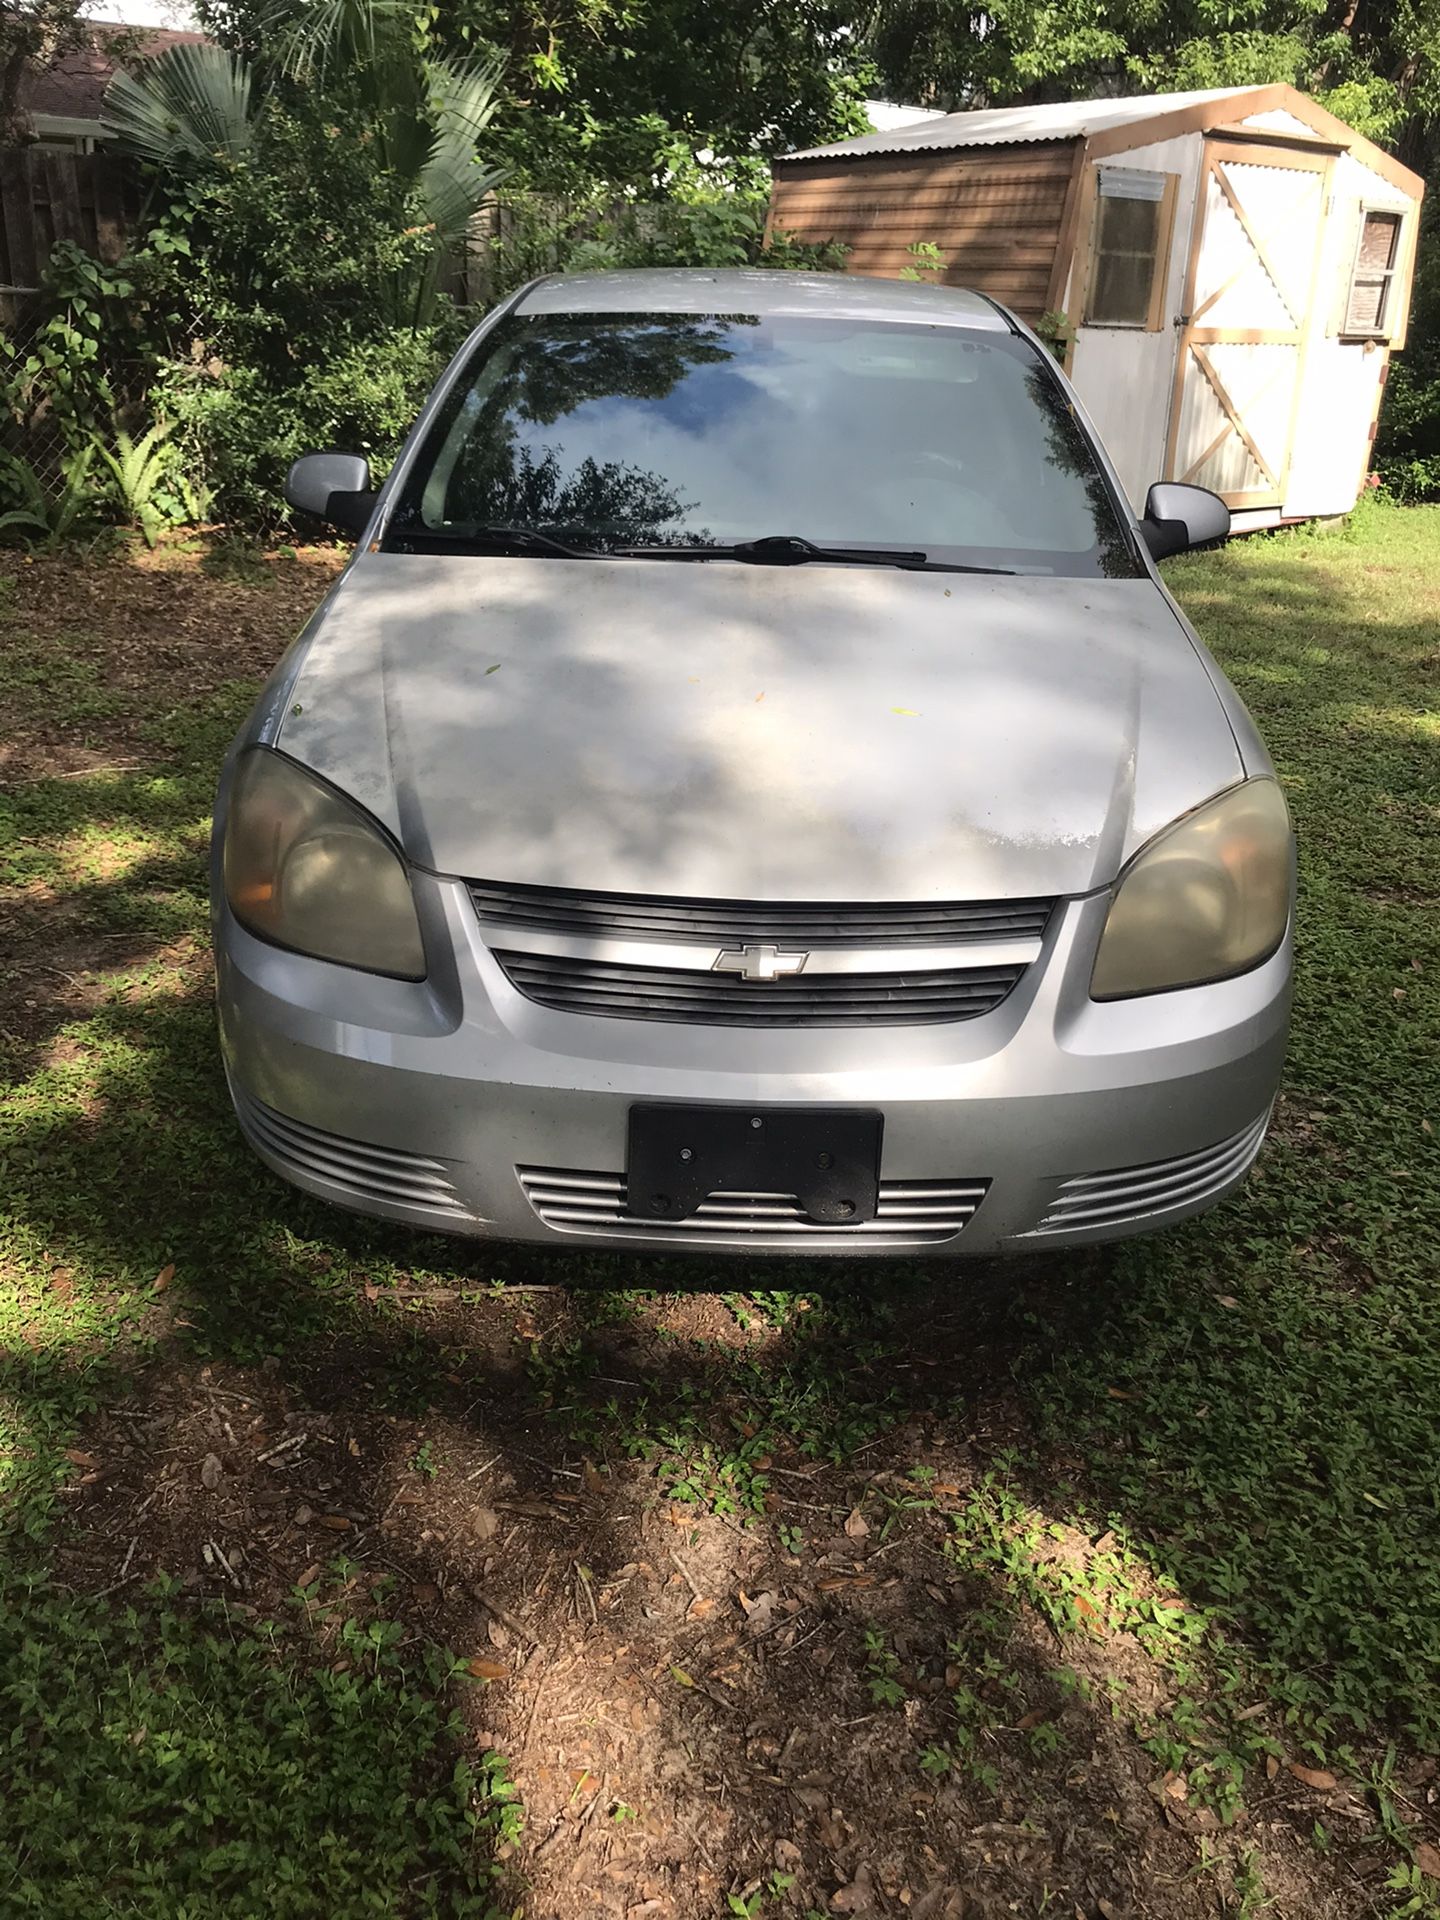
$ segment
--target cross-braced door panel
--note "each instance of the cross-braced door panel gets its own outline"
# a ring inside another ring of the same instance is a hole
[[[1209,487],[1237,508],[1281,504],[1288,472],[1307,323],[1313,297],[1319,240],[1324,216],[1328,156],[1250,147],[1238,149],[1208,141],[1202,179],[1203,198],[1181,334],[1169,467],[1170,477]]]

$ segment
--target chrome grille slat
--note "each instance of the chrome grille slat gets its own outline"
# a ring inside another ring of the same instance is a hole
[[[1207,1149],[1178,1156],[1172,1160],[1096,1174],[1079,1175],[1063,1183],[1041,1223],[1028,1237],[1116,1225],[1146,1219],[1183,1206],[1190,1206],[1229,1185],[1250,1165],[1260,1149],[1269,1123],[1269,1112],[1238,1133]]]
[[[605,1236],[679,1239],[712,1245],[745,1244],[769,1237],[887,1243],[934,1244],[954,1238],[971,1218],[989,1186],[986,1181],[881,1181],[877,1218],[849,1226],[817,1224],[804,1215],[794,1195],[735,1191],[712,1194],[692,1217],[668,1222],[635,1218],[625,1213],[626,1185],[622,1174],[521,1166],[515,1169],[526,1197],[541,1221],[557,1230]]]
[[[398,1149],[352,1140],[289,1117],[246,1093],[232,1082],[231,1090],[240,1124],[254,1146],[288,1174],[327,1184],[363,1202],[406,1207],[461,1219],[475,1218],[452,1186],[441,1161]]]
[[[807,978],[803,973],[772,981],[747,983],[733,975],[674,968],[650,968],[497,948],[494,956],[516,988],[530,999],[557,1010],[598,1016],[748,1027],[930,1024],[975,1018],[996,1008],[1024,974],[1024,966],[938,970],[908,973],[830,975]]]
[[[733,944],[749,941],[858,945],[942,944],[1003,938],[1040,938],[1055,903],[1050,899],[980,902],[867,902],[854,904],[744,901],[641,896],[472,882],[469,893],[480,917],[538,929],[604,937]]]

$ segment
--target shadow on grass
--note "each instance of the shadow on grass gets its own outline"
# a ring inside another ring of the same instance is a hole
[[[1375,618],[1357,596],[1276,550],[1258,586],[1243,555],[1194,565],[1183,578],[1274,749],[1302,832],[1301,982],[1290,1090],[1271,1145],[1242,1197],[1202,1223],[1112,1251],[1010,1264],[664,1263],[430,1240],[338,1214],[284,1188],[251,1159],[230,1119],[205,995],[166,947],[204,921],[199,846],[151,846],[119,874],[69,880],[62,904],[80,928],[118,934],[126,974],[87,1006],[31,975],[6,1152],[6,1263],[22,1277],[27,1312],[4,1382],[18,1436],[11,1492],[49,1488],[69,1429],[94,1414],[101,1363],[137,1335],[138,1399],[207,1361],[243,1369],[338,1424],[366,1420],[363,1457],[343,1482],[384,1566],[447,1597],[430,1630],[452,1645],[476,1645],[482,1626],[468,1590],[481,1577],[520,1612],[550,1577],[540,1546],[490,1570],[475,1543],[383,1539],[373,1523],[403,1470],[416,1416],[461,1463],[497,1455],[518,1499],[535,1501],[588,1455],[643,1500],[755,1516],[748,1533],[725,1528],[715,1576],[775,1579],[786,1530],[808,1524],[783,1472],[824,1472],[832,1496],[899,1502],[908,1464],[958,1487],[947,1544],[918,1545],[897,1591],[834,1591],[816,1613],[851,1645],[882,1632],[918,1699],[936,1671],[1003,1658],[1021,1705],[992,1703],[1009,1729],[1028,1712],[1050,1713],[1097,1778],[1096,1805],[1076,1804],[1062,1762],[1005,1772],[1017,1808],[1064,1803],[1071,1822],[1094,1825],[1104,1796],[1137,1817],[1116,1846],[1144,1886],[1179,1878],[1192,1861],[1143,1799],[1142,1775],[1166,1764],[1215,1785],[1218,1752],[1245,1769],[1262,1749],[1236,1722],[1255,1678],[1325,1746],[1386,1723],[1433,1743],[1440,1717],[1440,1503],[1430,1465],[1440,1381],[1436,1184],[1420,1158],[1435,1021],[1409,961],[1435,968],[1435,749],[1413,722],[1435,643],[1428,623]],[[1191,1681],[1180,1682],[1174,1631],[1157,1654],[1171,1691],[1146,1707],[1152,1748],[1125,1743],[1102,1702],[1059,1696],[1059,1664],[1134,1687],[1146,1606],[1177,1590],[1197,1636]],[[184,834],[197,809],[195,763],[156,819],[154,786],[80,783],[34,813],[42,832],[127,827],[141,840]],[[898,1814],[892,1779],[913,1779],[915,1739],[858,1757],[843,1799],[855,1832],[830,1858],[848,1873]],[[648,1746],[737,1778],[745,1766],[722,1714],[665,1692]],[[875,1705],[854,1663],[798,1696],[778,1662],[761,1661],[770,1707],[824,1733]],[[983,1784],[965,1765],[951,1685],[928,1728],[952,1749],[934,1831],[956,1849]],[[637,1557],[635,1527],[603,1503],[583,1523],[586,1560],[605,1576]],[[670,1308],[744,1287],[750,1333]],[[1021,1891],[1055,1869],[1043,1819],[1041,1844],[1004,1865]],[[623,1594],[601,1642],[660,1633]],[[1030,1536],[1052,1525],[1086,1571],[1079,1585]],[[1087,1859],[1076,1870],[1077,1898],[1114,1897],[1115,1882]],[[1075,1598],[1101,1604],[1115,1632],[1092,1650]],[[562,1288],[534,1300],[532,1333],[504,1288]],[[44,940],[49,901],[22,908],[28,947]],[[965,1623],[992,1615],[1007,1623],[980,1645]],[[755,1863],[755,1838],[737,1830],[731,1857]],[[153,1277],[173,1262],[176,1285],[155,1304]],[[966,1888],[988,1884],[974,1864],[949,1870]],[[16,1512],[43,1527],[42,1505],[20,1497]],[[426,1307],[408,1289],[458,1296]]]

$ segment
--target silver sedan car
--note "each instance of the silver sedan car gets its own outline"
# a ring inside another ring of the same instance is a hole
[[[378,493],[358,456],[317,453],[291,470],[288,499],[359,535],[355,558],[275,672],[227,760],[215,818],[214,912],[223,1054],[241,1128],[269,1167],[314,1195],[419,1227],[549,1245],[850,1255],[991,1253],[1098,1241],[1178,1222],[1231,1192],[1260,1149],[1281,1069],[1289,1011],[1294,853],[1288,810],[1252,721],[1156,575],[1157,557],[1224,537],[1230,517],[1212,494],[1157,484],[1137,519],[1055,361],[1015,318],[985,297],[943,287],[785,272],[653,271],[543,278],[490,313],[444,375]]]

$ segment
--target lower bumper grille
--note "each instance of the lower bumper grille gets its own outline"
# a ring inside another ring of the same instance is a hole
[[[322,1182],[362,1205],[415,1208],[447,1214],[459,1220],[473,1218],[449,1180],[444,1163],[400,1149],[380,1147],[347,1139],[285,1116],[231,1083],[231,1092],[241,1127],[256,1149],[289,1176],[304,1182]]]
[[[694,1216],[661,1224],[626,1214],[626,1185],[624,1175],[524,1166],[515,1170],[532,1208],[544,1224],[558,1231],[617,1237],[681,1239],[699,1246],[742,1246],[766,1240],[844,1240],[861,1248],[939,1243],[957,1236],[972,1217],[988,1189],[988,1181],[943,1180],[881,1181],[877,1218],[851,1226],[819,1224],[802,1214],[795,1196],[736,1192],[712,1195]]]
[[[1065,1181],[1040,1225],[1031,1232],[1035,1236],[1131,1223],[1181,1207],[1197,1207],[1239,1177],[1257,1156],[1269,1123],[1268,1111],[1247,1128],[1212,1147],[1173,1159],[1120,1170],[1080,1176]]]
[[[634,1019],[743,1027],[907,1025],[962,1021],[988,1013],[1009,994],[1025,970],[1021,965],[876,973],[833,973],[751,982],[691,968],[620,965],[587,958],[519,950],[497,950],[495,956],[514,986],[530,1000],[566,1012]]]

